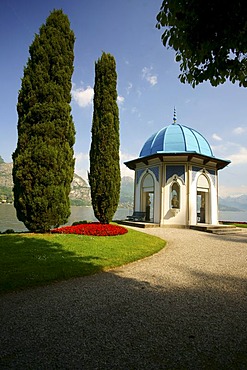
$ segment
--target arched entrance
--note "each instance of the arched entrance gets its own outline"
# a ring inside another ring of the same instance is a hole
[[[207,178],[204,174],[202,174],[198,177],[197,184],[197,223],[204,223],[208,224],[211,223],[211,219],[210,200],[210,186],[209,182]]]
[[[148,173],[143,179],[142,184],[142,209],[146,214],[145,220],[149,222],[154,222],[154,180],[151,174]]]

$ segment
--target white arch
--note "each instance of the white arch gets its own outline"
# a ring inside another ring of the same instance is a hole
[[[198,176],[197,181],[196,196],[197,208],[196,206],[197,217],[197,222],[200,223],[205,223],[210,224],[211,222],[211,197],[210,184],[208,178],[205,174],[206,173],[202,173]]]
[[[189,224],[193,225],[197,225],[197,192],[200,191],[208,194],[207,196],[208,206],[207,223],[212,224],[218,224],[218,204],[217,185],[215,185],[213,180],[209,173],[205,170],[201,169],[200,171],[197,171],[191,179],[191,185],[189,193]]]
[[[153,175],[149,172],[147,172],[143,177],[141,183],[141,204],[142,212],[143,210],[146,214],[146,221],[150,221],[152,222],[154,221],[155,203],[155,181]]]
[[[211,186],[210,187],[209,177],[204,173],[200,172],[200,173],[197,179],[197,188],[206,189],[204,190],[208,189],[209,190]]]
[[[142,189],[146,189],[146,191],[154,191],[154,179],[153,175],[149,172],[147,173],[145,173],[141,181],[141,185]]]

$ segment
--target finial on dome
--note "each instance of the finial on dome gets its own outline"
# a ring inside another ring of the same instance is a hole
[[[176,124],[177,118],[176,113],[176,109],[174,106],[174,113],[173,120],[173,124]]]

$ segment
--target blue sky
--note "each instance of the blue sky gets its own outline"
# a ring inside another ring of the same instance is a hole
[[[0,43],[1,47],[0,70],[1,89],[0,94],[0,154],[7,163],[12,161],[12,154],[16,147],[17,137],[17,119],[16,104],[23,74],[23,69],[27,62],[29,54],[29,49],[34,37],[53,9],[62,9],[67,14],[76,37],[72,97],[72,112],[77,134],[74,148],[76,160],[76,172],[87,180],[88,154],[90,147],[93,104],[94,66],[103,51],[111,53],[116,58],[118,79],[118,99],[120,118],[121,161],[122,176],[133,175],[122,163],[138,156],[143,144],[151,134],[172,123],[174,105],[177,112],[177,122],[198,130],[209,142],[216,157],[232,160],[232,164],[220,172],[220,196],[247,194],[247,90],[231,83],[226,83],[216,88],[207,83],[202,84],[194,89],[188,85],[181,84],[178,79],[179,64],[174,61],[174,51],[163,47],[161,40],[162,30],[155,29],[156,19],[162,0],[44,0],[40,1],[30,0],[0,0]]]

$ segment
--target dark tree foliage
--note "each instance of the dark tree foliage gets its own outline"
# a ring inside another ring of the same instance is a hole
[[[74,51],[74,44],[75,38],[67,16],[60,10],[53,10],[47,19],[45,24],[41,26],[40,33],[36,34],[33,42],[29,49],[30,55],[24,71],[21,88],[19,92],[17,108],[18,114],[18,140],[17,147],[13,155],[14,204],[16,209],[18,219],[23,222],[30,231],[39,232],[47,232],[50,228],[66,223],[70,212],[69,192],[74,170],[73,146],[75,139],[75,131],[70,109],[71,93],[71,79],[73,71]]]
[[[101,58],[95,64],[94,106],[92,129],[92,139],[90,151],[90,166],[89,181],[91,188],[92,205],[94,210],[95,217],[102,223],[109,223],[112,219],[117,208],[119,200],[121,176],[120,178],[119,151],[119,115],[117,103],[117,92],[116,88],[117,84],[116,64],[113,56],[109,54],[103,53]]]
[[[247,4],[246,0],[223,2],[220,0],[207,0],[203,1],[193,0],[164,0],[159,13],[157,16],[157,28],[165,27],[162,39],[164,46],[173,48],[176,52],[176,61],[180,63],[180,69],[182,73],[179,76],[181,82],[187,82],[193,86],[207,80],[214,86],[224,83],[228,79],[234,84],[237,80],[240,86],[247,87]]]

